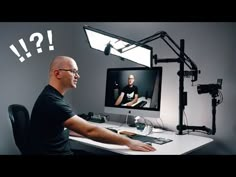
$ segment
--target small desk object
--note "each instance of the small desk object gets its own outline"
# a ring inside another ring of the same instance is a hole
[[[160,133],[152,133],[147,136],[166,139],[173,140],[171,141],[163,144],[159,143],[161,144],[152,143],[152,146],[156,148],[156,151],[150,152],[143,152],[130,150],[127,146],[116,145],[112,144],[108,144],[99,142],[83,137],[70,136],[70,140],[73,140],[73,147],[74,149],[77,143],[79,148],[83,147],[88,151],[90,149],[95,152],[100,149],[104,152],[111,152],[116,154],[131,155],[181,155],[189,153],[199,148],[208,144],[214,140],[210,138],[194,135],[187,134],[185,135],[177,135],[176,132],[166,131],[164,131]],[[109,123],[92,123],[105,128],[107,128],[116,129],[118,132],[123,131],[131,132],[139,134],[139,130],[135,128],[126,126],[121,126],[117,123],[111,122],[107,122]]]

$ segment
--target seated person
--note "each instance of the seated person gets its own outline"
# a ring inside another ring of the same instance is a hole
[[[125,106],[131,106],[138,101],[138,87],[134,85],[134,80],[135,82],[134,75],[130,74],[132,75],[129,75],[128,80],[128,85],[127,85],[122,89],[121,93],[117,99],[115,103],[116,106],[120,105]]]
[[[78,73],[78,67],[75,60],[73,58],[65,56],[58,56],[50,63],[49,76],[49,82],[40,94],[36,101],[32,110],[29,134],[29,154],[54,155],[69,155],[74,154],[70,148],[69,135],[69,130],[71,130],[95,141],[112,144],[124,145],[128,147],[129,149],[139,151],[154,151],[155,148],[140,141],[134,140],[123,136],[101,127],[99,127],[88,122],[75,114],[70,105],[65,102],[64,96],[68,90],[77,87],[77,83],[80,77]]]

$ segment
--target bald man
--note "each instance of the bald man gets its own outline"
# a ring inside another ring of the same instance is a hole
[[[69,105],[64,101],[64,95],[70,88],[75,88],[80,77],[78,73],[78,68],[74,59],[66,56],[58,56],[50,63],[49,78],[49,83],[43,90],[36,101],[32,110],[29,137],[30,154],[60,155],[70,155],[74,153],[70,150],[69,137],[69,133],[63,129],[66,128],[93,140],[105,143],[124,145],[128,147],[132,150],[141,151],[153,151],[156,149],[149,145],[136,140],[134,140],[112,132],[109,130],[94,125],[81,118],[74,113]]]
[[[117,106],[121,104],[123,106],[131,106],[138,101],[138,87],[134,85],[134,81],[135,81],[134,75],[130,74],[128,77],[128,84],[122,89],[120,94],[115,103],[116,107]]]

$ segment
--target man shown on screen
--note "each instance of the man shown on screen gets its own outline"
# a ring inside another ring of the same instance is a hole
[[[135,81],[134,75],[130,74],[132,75],[129,75],[128,80],[128,85],[125,86],[121,91],[121,93],[117,100],[116,99],[115,105],[118,106],[118,105],[125,106],[131,106],[138,101],[138,87],[134,85],[134,81]]]

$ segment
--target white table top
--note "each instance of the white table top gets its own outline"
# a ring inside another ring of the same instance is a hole
[[[81,143],[105,150],[113,152],[120,154],[129,155],[177,155],[186,154],[209,143],[213,141],[213,139],[207,137],[203,137],[195,135],[185,134],[187,135],[178,135],[174,132],[166,131],[164,131],[160,133],[152,133],[147,136],[166,138],[174,140],[172,141],[161,145],[153,143],[152,142],[152,146],[156,148],[158,150],[151,152],[146,152],[134,151],[130,150],[127,146],[116,145],[97,142],[93,140],[82,137],[76,137],[70,136],[70,139],[77,141]],[[109,122],[111,123],[93,123],[95,124],[102,127],[108,128],[114,128],[120,131],[124,131],[123,130],[132,132],[137,133],[141,133],[135,128],[134,128],[126,126],[120,126],[119,123]]]

